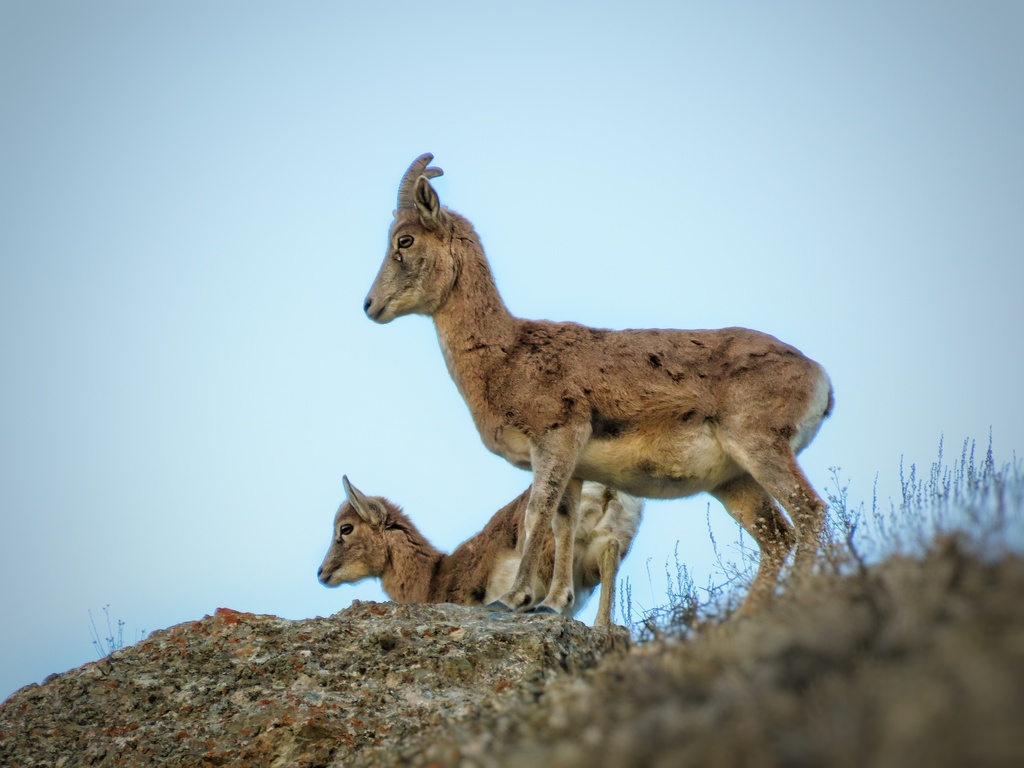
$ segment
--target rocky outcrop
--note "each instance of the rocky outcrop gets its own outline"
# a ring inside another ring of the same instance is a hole
[[[630,643],[625,629],[594,630],[572,620],[546,616],[516,616],[451,605],[407,605],[358,602],[332,617],[293,621],[220,609],[214,616],[154,633],[144,641],[101,660],[18,691],[0,708],[0,766],[23,766],[316,766],[374,764],[384,759],[378,748],[385,747],[389,762],[407,749],[419,752],[419,735],[426,730],[478,715],[483,702],[509,696],[515,691],[540,690],[552,679],[581,672],[609,654],[623,653]]]
[[[757,616],[701,626],[689,641],[646,642],[575,677],[552,680],[535,702],[522,697],[517,707],[502,701],[500,714],[485,708],[482,718],[451,723],[423,751],[445,762],[454,744],[476,764],[521,768],[552,765],[603,768],[642,766],[755,766],[765,768],[800,766],[924,766],[944,768],[1024,766],[1024,559],[1011,555],[993,561],[975,555],[953,539],[939,542],[926,557],[896,556],[870,569],[820,573],[802,582],[788,582],[786,595]]]
[[[512,768],[710,765],[745,766],[1021,766],[1024,755],[1024,558],[981,559],[950,539],[922,558],[899,556],[873,567],[826,569],[803,582],[787,582],[787,593],[757,616],[698,625],[683,637],[631,645],[624,629],[595,630],[563,617],[505,615],[462,607],[358,603],[331,618],[293,621],[221,610],[211,617],[156,633],[138,645],[16,693],[0,709],[0,767],[38,766],[503,766]]]

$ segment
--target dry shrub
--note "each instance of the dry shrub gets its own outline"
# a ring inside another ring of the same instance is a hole
[[[757,616],[729,621],[729,607],[740,601],[726,589],[697,590],[687,571],[677,570],[680,603],[648,614],[638,633],[644,641],[626,657],[611,660],[579,678],[552,682],[539,698],[523,703],[522,713],[508,712],[500,722],[479,721],[475,738],[487,738],[480,762],[505,765],[670,766],[686,765],[807,766],[885,765],[978,766],[1024,765],[1024,560],[1020,544],[1024,514],[1024,482],[1018,461],[997,469],[990,450],[976,463],[973,444],[965,444],[959,462],[947,469],[941,455],[923,480],[913,466],[903,479],[903,498],[883,514],[877,502],[852,508],[836,471],[827,535],[814,573],[786,579],[779,594]],[[446,738],[473,741],[465,729]],[[743,573],[723,573],[738,584]]]

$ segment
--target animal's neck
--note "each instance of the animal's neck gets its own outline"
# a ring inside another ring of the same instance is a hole
[[[474,399],[480,395],[486,371],[497,361],[504,358],[514,342],[519,321],[508,310],[499,294],[488,264],[481,248],[474,238],[454,237],[453,252],[457,259],[458,271],[454,285],[444,304],[433,316],[440,344],[448,369],[460,392],[473,409]]]
[[[412,524],[390,529],[386,537],[389,564],[381,578],[381,584],[384,591],[393,601],[401,603],[415,603],[428,602],[440,563],[447,556],[432,546]]]

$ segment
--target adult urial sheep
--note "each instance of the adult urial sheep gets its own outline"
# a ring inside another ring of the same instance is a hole
[[[318,578],[326,587],[380,577],[383,589],[394,602],[444,602],[480,606],[491,602],[510,588],[518,570],[525,537],[524,519],[529,490],[498,511],[481,531],[448,555],[434,548],[400,509],[383,497],[367,497],[350,484],[346,476],[343,481],[347,498],[335,515],[332,543],[318,572]],[[576,533],[573,579],[577,600],[561,612],[568,616],[575,615],[583,606],[593,589],[600,584],[601,594],[595,626],[605,626],[611,623],[616,575],[620,564],[628,551],[641,519],[643,501],[596,483],[584,483]],[[541,563],[532,590],[546,591],[554,565],[553,537],[549,529],[543,537]]]
[[[529,535],[515,582],[497,601],[508,610],[529,607],[539,595],[532,590],[543,538],[536,534],[553,524],[556,568],[548,592],[534,610],[557,612],[572,603],[573,534],[581,482],[590,479],[643,498],[677,498],[705,491],[713,494],[756,541],[760,550],[759,568],[743,608],[747,612],[774,589],[779,572],[794,544],[797,548],[795,568],[802,571],[812,563],[821,536],[826,507],[798,466],[795,455],[810,443],[833,406],[832,387],[823,367],[771,336],[739,327],[719,330],[601,330],[567,322],[533,321],[514,317],[502,302],[477,234],[467,219],[442,205],[429,180],[443,173],[426,153],[414,161],[401,180],[385,258],[364,303],[365,314],[380,324],[410,313],[431,315],[449,372],[467,404],[486,448],[534,474],[525,518]],[[784,517],[776,502],[787,510],[793,526]]]

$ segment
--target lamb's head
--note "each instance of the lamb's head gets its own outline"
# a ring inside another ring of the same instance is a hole
[[[317,573],[319,581],[330,588],[346,583],[353,583],[366,578],[379,577],[383,574],[386,563],[386,553],[384,535],[389,516],[388,503],[385,499],[366,496],[349,483],[347,477],[342,477],[347,499],[339,508],[334,518],[333,541]]]
[[[442,304],[450,291],[456,276],[455,258],[451,248],[452,235],[449,211],[442,207],[429,179],[442,175],[441,168],[428,167],[433,155],[427,153],[416,159],[407,170],[400,184],[396,209],[389,233],[389,243],[385,258],[364,303],[364,310],[371,319],[379,323],[387,323],[397,317],[408,314],[433,315]]]

